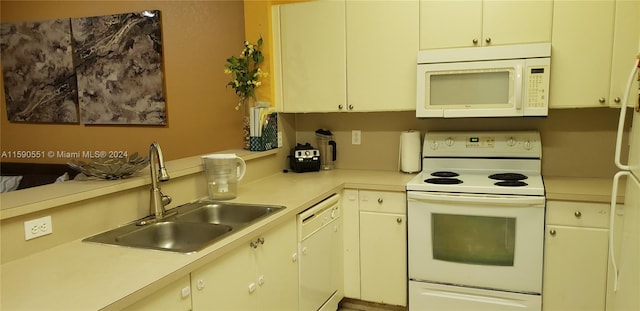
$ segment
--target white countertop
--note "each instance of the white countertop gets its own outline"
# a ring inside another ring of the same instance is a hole
[[[287,206],[285,210],[227,237],[196,253],[187,255],[177,253],[84,243],[80,239],[51,248],[36,254],[3,264],[0,269],[1,287],[0,310],[116,310],[128,305],[195,270],[257,235],[286,221],[294,219],[295,215],[330,195],[345,188],[396,191],[404,191],[406,182],[415,176],[396,172],[357,170],[333,170],[298,174],[294,173],[280,173],[240,186],[238,197],[230,202],[271,204]],[[608,179],[588,178],[545,177],[548,199],[608,202],[611,184]],[[39,202],[30,204],[37,207]]]
[[[274,204],[286,206],[285,210],[227,237],[196,253],[187,255],[178,253],[120,247],[87,243],[76,240],[2,265],[0,269],[1,285],[0,310],[96,310],[101,309],[116,310],[132,303],[206,264],[256,235],[295,217],[296,214],[344,187],[396,191],[404,191],[405,184],[413,176],[395,172],[347,170],[334,170],[299,174],[293,173],[281,173],[240,186],[238,197],[230,202]]]

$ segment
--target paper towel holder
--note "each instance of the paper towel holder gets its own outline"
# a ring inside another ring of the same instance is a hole
[[[421,171],[422,158],[421,153],[421,133],[417,130],[410,130],[401,132],[400,137],[399,149],[398,164],[398,171],[406,173],[416,173]]]

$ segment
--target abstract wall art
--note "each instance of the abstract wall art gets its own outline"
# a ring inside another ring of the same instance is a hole
[[[71,32],[69,19],[58,19],[40,22],[8,23],[0,24],[0,51],[3,75],[8,120],[16,122],[78,123],[78,109],[76,77],[72,60]]]
[[[100,124],[165,125],[167,120],[162,61],[162,48],[160,14],[157,9],[141,12],[30,23],[1,24],[2,64],[9,121]],[[62,29],[53,33],[49,28],[50,23]]]

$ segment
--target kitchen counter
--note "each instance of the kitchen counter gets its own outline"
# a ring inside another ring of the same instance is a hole
[[[292,173],[280,173],[240,185],[238,197],[230,202],[270,204],[286,206],[285,210],[239,231],[194,254],[185,254],[85,243],[78,239],[2,265],[0,270],[1,282],[0,310],[115,310],[120,309],[154,292],[212,261],[254,237],[284,222],[293,220],[298,213],[312,206],[328,196],[345,188],[396,191],[405,191],[405,185],[414,175],[385,171],[351,170],[333,170],[300,174]],[[611,189],[611,180],[596,178],[544,177],[548,200],[567,200],[608,202]]]
[[[185,254],[85,243],[78,239],[2,265],[0,269],[1,283],[0,310],[115,310],[120,309],[156,291],[189,273],[211,262],[225,253],[248,241],[253,237],[286,221],[295,219],[296,214],[344,188],[353,188],[398,191],[404,191],[404,185],[413,175],[383,171],[334,170],[299,174],[293,173],[281,173],[241,185],[238,197],[230,202],[273,204],[286,206],[285,210],[241,230],[194,254]]]
[[[613,178],[595,178],[573,177],[549,177],[545,176],[544,180],[547,200],[580,201],[585,202],[606,203],[610,203],[613,182]],[[617,203],[624,203],[624,196],[625,182],[620,182],[617,195]]]

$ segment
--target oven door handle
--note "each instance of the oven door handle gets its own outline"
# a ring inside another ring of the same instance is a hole
[[[483,194],[438,194],[409,191],[407,195],[409,201],[449,202],[450,203],[463,203],[471,205],[489,205],[498,206],[521,207],[544,207],[545,202],[545,198],[541,196],[511,196]]]

